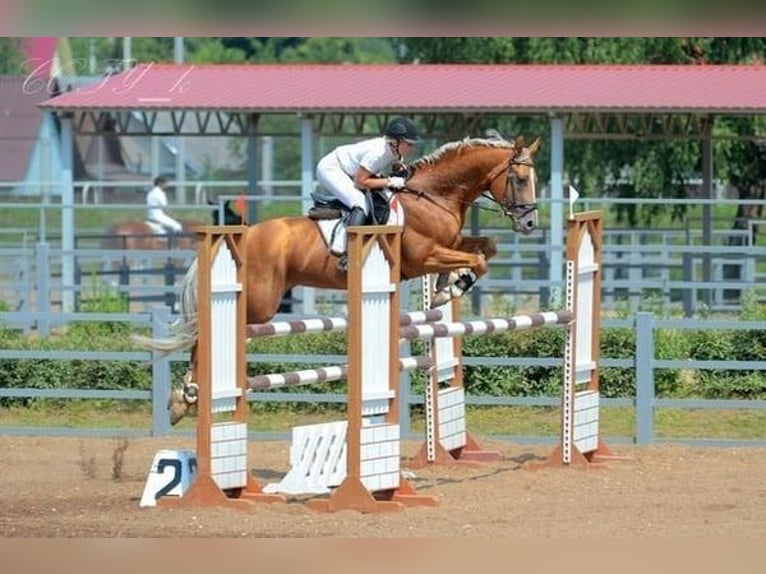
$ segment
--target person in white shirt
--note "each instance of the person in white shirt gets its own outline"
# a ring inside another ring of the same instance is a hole
[[[180,233],[183,229],[182,225],[176,220],[163,211],[168,205],[167,193],[165,192],[168,182],[165,177],[159,176],[153,180],[153,187],[149,192],[146,199],[147,209],[147,217],[149,221],[159,224],[165,232]]]
[[[382,136],[338,147],[323,157],[317,164],[316,175],[318,182],[338,199],[351,209],[348,225],[363,225],[366,217],[366,205],[363,190],[402,189],[405,185],[405,178],[398,176],[380,176],[389,172],[394,164],[403,161],[403,157],[409,155],[420,138],[413,122],[406,118],[395,118],[386,127]]]

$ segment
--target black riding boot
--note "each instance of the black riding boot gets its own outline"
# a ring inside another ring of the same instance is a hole
[[[347,222],[347,226],[363,226],[366,222],[366,215],[364,211],[361,207],[355,206],[350,211]],[[338,268],[342,271],[347,271],[348,265],[348,254],[344,253],[339,257]]]
[[[356,206],[351,209],[348,218],[347,226],[351,226],[361,226],[365,224],[366,220],[366,215],[363,208]]]

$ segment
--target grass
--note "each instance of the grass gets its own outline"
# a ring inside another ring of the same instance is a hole
[[[149,429],[151,422],[150,408],[147,404],[128,401],[67,400],[63,401],[38,401],[27,407],[12,406],[0,409],[0,427],[14,426],[113,429]],[[683,438],[766,440],[766,410],[659,409],[655,410],[655,436],[660,439]],[[473,434],[484,436],[500,435],[555,436],[559,433],[559,409],[552,407],[482,407],[467,407],[467,425]],[[276,408],[272,405],[253,405],[248,422],[250,431],[288,432],[293,426],[338,420],[344,417],[345,411],[328,407]],[[635,415],[632,408],[616,407],[602,407],[600,423],[601,433],[607,436],[629,437],[635,435]],[[424,432],[424,420],[421,412],[414,412],[411,418],[413,432],[420,433]],[[182,430],[194,430],[196,418],[188,417],[176,427]]]

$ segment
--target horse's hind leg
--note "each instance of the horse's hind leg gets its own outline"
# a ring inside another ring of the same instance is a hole
[[[189,366],[183,378],[183,385],[182,389],[176,389],[172,391],[168,401],[168,409],[171,425],[177,424],[181,419],[187,415],[191,406],[197,403],[199,387],[196,380],[197,376],[197,344],[192,347]]]

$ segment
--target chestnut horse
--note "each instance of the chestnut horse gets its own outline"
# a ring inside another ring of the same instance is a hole
[[[494,241],[487,237],[462,236],[468,207],[482,195],[493,201],[510,220],[515,231],[529,235],[537,226],[536,185],[533,158],[540,145],[540,137],[527,147],[520,136],[512,142],[501,139],[469,139],[448,143],[411,164],[412,174],[404,188],[393,195],[402,205],[405,213],[401,257],[402,279],[409,279],[437,272],[450,279],[442,282],[432,300],[435,306],[463,293],[488,270],[488,261],[497,251]],[[244,238],[248,269],[246,302],[248,323],[265,323],[273,318],[286,291],[295,286],[346,289],[346,273],[338,268],[338,257],[329,253],[315,222],[307,217],[283,217],[263,221],[249,227]],[[159,340],[137,337],[137,342],[143,346],[167,353],[191,347],[194,362],[197,337],[196,302],[197,272],[195,260],[183,282],[177,333],[169,339]],[[195,399],[196,389],[187,372],[184,391],[174,391],[169,407],[172,423],[178,422]]]

